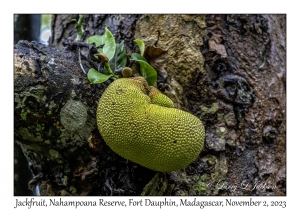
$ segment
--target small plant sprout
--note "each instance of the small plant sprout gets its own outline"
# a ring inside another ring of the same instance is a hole
[[[116,43],[113,35],[106,26],[103,35],[97,35],[89,37],[86,42],[95,46],[98,51],[91,55],[93,60],[100,62],[100,64],[103,67],[101,72],[100,72],[93,68],[89,69],[87,75],[88,79],[91,84],[97,84],[102,83],[106,81],[111,78],[116,79],[120,77],[130,77],[132,74],[132,70],[128,66],[130,62],[137,62],[139,67],[140,74],[145,78],[149,85],[153,86],[156,82],[157,78],[157,73],[155,69],[151,66],[143,55],[145,50],[145,45],[143,41],[137,39],[133,41],[138,45],[140,54],[136,53],[133,53],[129,56],[127,55],[123,40],[119,43]],[[79,18],[76,25],[77,33],[77,40],[83,39],[82,38],[84,31],[82,27],[83,18],[81,14]],[[125,69],[121,75],[119,74],[124,67]]]

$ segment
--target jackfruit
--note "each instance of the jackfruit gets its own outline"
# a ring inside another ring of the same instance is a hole
[[[197,158],[203,147],[205,135],[204,127],[202,123],[198,118],[187,112],[174,108],[173,102],[166,96],[158,91],[155,87],[149,86],[143,77],[134,77],[132,78],[124,78],[118,79],[111,83],[104,92],[98,103],[97,114],[97,124],[101,135],[109,147],[115,152],[121,156],[129,160],[156,171],[167,172],[181,169],[189,164]]]

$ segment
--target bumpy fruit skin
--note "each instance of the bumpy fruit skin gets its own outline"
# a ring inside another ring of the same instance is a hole
[[[175,108],[171,100],[152,86],[148,86],[146,80],[141,77],[135,77],[131,78],[126,78],[118,79],[109,85],[100,99],[97,111],[97,124],[102,137],[111,149],[118,154],[123,157],[150,169],[157,171],[166,172],[181,169],[189,164],[197,158],[203,147],[205,135],[204,126],[198,118],[187,112]]]

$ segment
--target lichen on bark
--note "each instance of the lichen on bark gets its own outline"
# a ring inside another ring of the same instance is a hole
[[[182,86],[190,86],[191,79],[199,72],[204,72],[204,58],[199,50],[201,45],[203,45],[202,38],[206,33],[205,27],[205,15],[143,15],[137,22],[135,37],[144,41],[147,48],[145,52],[145,56],[148,56],[150,64],[157,70],[159,75],[158,86],[166,95],[172,99],[176,107],[186,106]],[[150,52],[153,51],[163,51],[160,53]],[[168,86],[166,88],[164,84],[159,83],[164,83]]]

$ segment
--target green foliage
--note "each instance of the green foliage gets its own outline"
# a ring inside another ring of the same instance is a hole
[[[147,62],[149,62],[145,59],[147,58],[145,58],[141,55],[136,53],[132,53],[131,58],[131,60],[136,60],[134,61],[141,60]]]
[[[143,56],[144,55],[145,45],[143,41],[138,39],[134,40],[134,42],[139,46],[140,54]]]
[[[88,81],[89,79],[90,83],[95,84],[102,83],[109,79],[113,75],[109,75],[103,74],[99,72],[93,68],[91,68],[88,72]]]
[[[109,64],[113,72],[114,71],[118,69],[118,68],[125,67],[127,62],[127,58],[126,51],[124,45],[124,41],[120,42],[122,43],[116,44],[116,48],[114,57],[109,61]]]
[[[103,45],[103,47],[98,48],[98,52],[103,54],[107,56],[108,62],[101,60],[104,64],[104,74],[99,72],[92,68],[89,71],[87,76],[91,84],[96,84],[104,82],[111,77],[118,78],[118,76],[114,73],[121,68],[126,67],[127,61],[127,56],[126,51],[124,45],[124,41],[116,44],[114,37],[107,27],[106,27],[103,35],[96,35],[88,38],[86,42],[90,44],[94,42],[96,47]],[[143,55],[145,50],[145,46],[143,41],[137,39],[133,41],[139,46],[140,54],[136,53],[132,53],[131,56],[130,61],[133,61],[139,63],[140,73],[146,80],[150,86],[155,85],[157,78],[157,73],[155,69],[151,66]]]
[[[76,40],[77,40],[81,41],[84,33],[84,30],[82,25],[83,23],[83,17],[80,13],[79,18],[77,22],[76,19],[72,19],[71,21],[76,22],[76,26],[77,36]]]
[[[46,29],[50,29],[51,27],[51,16],[53,15],[49,14],[42,14],[41,17],[41,31],[45,30]]]
[[[114,37],[107,27],[106,26],[104,34],[100,36],[101,35],[96,35],[91,37],[87,39],[87,43],[92,44],[90,43],[95,43],[96,47],[97,47],[104,44],[103,48],[99,48],[98,51],[98,52],[103,53],[107,56],[110,61],[113,57],[114,57],[116,49],[116,45]]]
[[[157,73],[155,69],[149,64],[148,63],[146,59],[142,56],[138,54],[134,53],[132,54],[134,54],[131,58],[131,60],[137,61],[140,65],[140,72],[141,74],[146,80],[150,86],[154,86],[155,83],[157,79]]]

